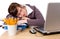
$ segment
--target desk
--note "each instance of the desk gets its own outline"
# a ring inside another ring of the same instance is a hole
[[[29,29],[27,29],[23,31],[18,33],[17,35],[9,37],[6,31],[0,38],[1,39],[60,39],[60,34],[47,35],[45,36],[42,34],[37,32],[37,34],[33,34],[29,33]]]
[[[27,29],[21,32],[19,32],[14,36],[8,36],[8,32],[6,31],[0,38],[1,39],[35,39],[39,38],[40,39],[42,35],[43,34],[37,33],[38,34],[33,34],[29,33],[29,29]],[[38,37],[37,38],[37,36],[38,36]]]

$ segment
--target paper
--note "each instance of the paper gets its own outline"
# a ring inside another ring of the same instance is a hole
[[[7,30],[5,30],[2,28],[0,28],[0,36],[4,34]]]

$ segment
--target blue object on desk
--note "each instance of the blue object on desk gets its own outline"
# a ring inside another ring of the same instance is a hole
[[[7,25],[3,27],[5,28],[3,29],[7,30],[8,29]]]
[[[23,25],[19,25],[17,26],[17,30],[21,29],[22,30],[26,29],[27,25],[25,24],[21,24]]]
[[[17,25],[17,30],[22,30],[26,29],[27,25],[28,24],[23,24],[21,25]],[[6,24],[4,27],[5,30],[8,30],[8,28]]]

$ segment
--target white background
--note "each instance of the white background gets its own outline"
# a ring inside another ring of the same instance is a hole
[[[45,20],[46,18],[46,16],[48,3],[53,2],[53,3],[56,2],[60,2],[59,0],[0,0],[0,19],[1,19],[5,18],[8,13],[8,9],[9,5],[13,2],[16,2],[22,4],[28,4],[35,5],[41,12]],[[2,32],[1,30],[0,32]]]

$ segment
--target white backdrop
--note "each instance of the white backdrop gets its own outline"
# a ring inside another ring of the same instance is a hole
[[[28,4],[35,5],[41,12],[44,17],[44,20],[46,18],[47,8],[48,3],[51,2],[60,2],[59,0],[0,0],[0,19],[5,18],[5,17],[8,13],[8,8],[10,4],[10,3],[15,2],[22,4]]]

